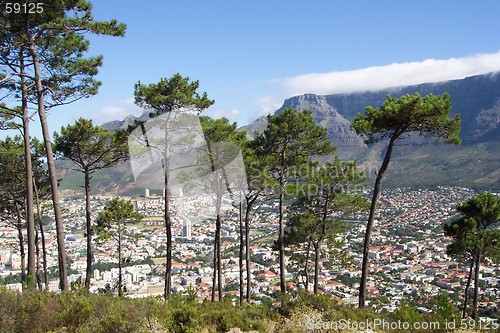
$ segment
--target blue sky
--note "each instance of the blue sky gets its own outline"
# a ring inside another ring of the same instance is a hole
[[[90,54],[104,54],[104,64],[97,77],[103,84],[98,95],[51,111],[49,123],[52,131],[74,121],[80,116],[93,119],[97,124],[114,119],[123,119],[128,113],[137,115],[142,112],[133,104],[134,83],[156,83],[162,77],[169,77],[178,72],[200,82],[200,89],[217,102],[205,114],[217,117],[226,116],[242,125],[278,108],[285,98],[304,93],[329,93],[373,89],[404,84],[446,80],[500,69],[500,1],[408,1],[392,0],[369,1],[287,0],[254,1],[134,0],[92,0],[94,17],[99,20],[115,19],[128,25],[125,38],[90,36]]]

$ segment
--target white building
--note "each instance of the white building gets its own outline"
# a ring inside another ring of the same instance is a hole
[[[183,226],[182,232],[182,236],[187,238],[191,238],[192,234],[191,235],[192,229],[191,221],[188,219],[184,221]]]

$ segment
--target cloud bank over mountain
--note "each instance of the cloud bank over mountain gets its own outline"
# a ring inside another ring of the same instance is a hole
[[[423,83],[439,82],[456,79],[460,79],[470,76],[483,74],[491,72],[500,71],[500,51],[492,54],[477,54],[462,58],[453,58],[444,60],[430,59],[418,62],[396,63],[383,66],[376,66],[350,71],[337,71],[325,73],[311,73],[282,79],[281,83],[290,96],[312,93],[324,95],[329,94],[344,93],[379,90],[391,87],[412,85]]]
[[[323,73],[310,73],[268,81],[273,93],[253,99],[258,108],[256,116],[268,115],[281,106],[284,100],[291,97],[310,93],[321,95],[374,91],[395,87],[460,79],[471,76],[500,71],[500,51],[489,54],[476,54],[461,58],[439,59],[428,59],[421,61],[398,63],[380,66],[375,66],[349,71],[335,71]]]

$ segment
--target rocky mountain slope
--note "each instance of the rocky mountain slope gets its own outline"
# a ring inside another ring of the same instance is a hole
[[[500,72],[437,83],[426,83],[412,86],[398,87],[377,91],[370,91],[322,96],[309,94],[288,98],[278,112],[290,106],[299,110],[310,109],[318,123],[327,129],[328,137],[337,148],[335,153],[343,159],[356,159],[361,167],[365,169],[368,175],[373,179],[380,164],[386,147],[385,143],[368,146],[364,144],[362,139],[350,130],[350,123],[358,112],[363,113],[367,105],[379,107],[389,94],[396,97],[417,92],[423,96],[431,93],[437,95],[449,92],[452,102],[452,114],[460,114],[462,121],[461,135],[463,140],[462,146],[455,146],[427,141],[415,135],[400,143],[396,148],[384,182],[386,187],[429,187],[445,185],[481,188],[500,192]],[[267,117],[260,117],[251,124],[241,128],[251,136],[256,132],[262,132],[267,127]],[[137,118],[132,115],[123,120],[106,123],[103,127],[114,130],[132,125]],[[104,177],[102,185],[112,178]],[[140,118],[147,118],[149,113],[144,113]]]
[[[278,112],[290,106],[299,110],[310,109],[319,124],[327,129],[328,137],[337,148],[336,154],[345,159],[356,159],[373,177],[385,151],[383,143],[367,147],[359,137],[349,129],[350,123],[358,112],[364,113],[364,109],[369,105],[379,107],[389,94],[396,97],[417,92],[423,96],[431,93],[435,95],[446,93],[450,94],[452,102],[452,114],[460,114],[462,121],[461,135],[464,143],[460,146],[453,146],[430,142],[414,136],[397,147],[385,181],[387,186],[430,186],[445,185],[468,186],[500,190],[500,73],[491,73],[458,80],[392,88],[383,90],[321,96],[310,94],[288,98]],[[261,131],[266,128],[267,118],[261,117],[251,124],[242,128],[251,136],[256,131]]]

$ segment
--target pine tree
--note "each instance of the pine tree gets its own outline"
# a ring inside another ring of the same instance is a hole
[[[142,217],[139,213],[135,212],[134,207],[130,200],[124,200],[116,197],[107,202],[105,208],[98,215],[94,229],[98,237],[99,241],[106,241],[111,239],[117,242],[118,261],[119,269],[118,283],[117,287],[119,297],[123,296],[122,267],[123,263],[122,252],[122,245],[127,237],[126,228],[126,223],[130,221],[139,221]]]
[[[315,157],[327,155],[333,153],[334,149],[326,136],[326,129],[319,127],[316,123],[310,110],[299,112],[292,108],[288,108],[275,115],[268,115],[268,125],[265,131],[254,138],[257,157],[263,159],[268,170],[275,180],[275,192],[278,196],[279,202],[278,206],[279,210],[278,220],[279,226],[277,246],[279,254],[280,272],[280,286],[281,292],[286,293],[285,275],[284,226],[285,215],[284,211],[285,189],[290,179],[297,176],[297,171]]]
[[[177,114],[181,115],[185,109],[199,113],[214,103],[214,101],[208,99],[206,92],[201,95],[197,92],[199,85],[198,81],[190,82],[189,77],[183,77],[177,73],[169,79],[163,77],[158,83],[146,85],[139,82],[135,85],[135,101],[138,106],[151,110],[151,117],[164,116],[157,126],[162,127],[165,134],[165,139],[160,150],[163,155],[163,169],[165,197],[164,198],[164,215],[167,240],[166,267],[165,278],[164,298],[167,300],[171,292],[172,268],[172,226],[170,206],[170,192],[169,187],[172,168],[170,158],[175,147],[168,138],[168,129],[171,121]]]
[[[107,22],[95,21],[91,12],[92,7],[89,1],[81,0],[57,0],[42,3],[43,10],[32,13],[20,11],[7,14],[3,10],[0,19],[0,52],[4,58],[16,53],[20,54],[22,60],[25,51],[30,60],[30,73],[25,73],[25,77],[29,77],[34,87],[28,96],[28,102],[36,104],[39,115],[47,158],[53,205],[55,215],[58,250],[60,284],[61,290],[68,290],[64,232],[62,220],[59,193],[57,187],[57,179],[46,112],[49,108],[70,103],[85,97],[96,94],[100,83],[93,78],[98,73],[98,67],[102,65],[102,56],[84,58],[89,45],[82,34],[91,33],[118,36],[123,36],[125,29],[125,25],[119,24],[114,20]],[[13,73],[8,72],[1,78],[8,81],[13,77]],[[22,5],[28,4],[27,0],[19,0],[11,2]]]
[[[362,272],[359,296],[359,307],[364,308],[366,299],[366,285],[369,269],[369,259],[368,255],[377,202],[383,176],[389,165],[394,146],[398,141],[410,133],[417,133],[423,136],[433,137],[440,141],[456,144],[460,143],[459,131],[460,127],[460,115],[448,119],[451,109],[451,101],[449,95],[435,96],[430,94],[422,98],[418,93],[411,95],[405,95],[399,98],[389,96],[379,109],[369,105],[365,111],[365,115],[358,113],[350,127],[357,133],[363,135],[367,144],[373,144],[388,139],[389,140],[382,164],[377,174],[373,191],[369,216],[366,228],[363,252]]]
[[[99,126],[94,126],[91,121],[81,118],[73,125],[69,125],[61,128],[61,134],[54,133],[54,148],[55,152],[72,161],[76,166],[78,171],[84,174],[84,184],[86,203],[85,207],[87,248],[87,263],[85,283],[85,287],[88,291],[90,287],[90,281],[92,274],[92,232],[91,209],[91,187],[90,182],[93,174],[100,170],[111,167],[125,160],[128,155],[127,138],[125,134],[121,131],[110,133],[110,131]]]

